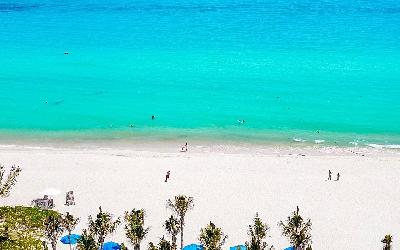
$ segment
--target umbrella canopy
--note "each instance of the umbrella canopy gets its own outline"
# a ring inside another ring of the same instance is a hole
[[[236,245],[238,246],[234,246],[230,247],[230,250],[247,250],[246,246],[244,245]]]
[[[107,242],[103,244],[103,248],[101,249],[106,250],[120,250],[121,248],[121,247],[118,243],[112,242]]]
[[[182,249],[185,250],[204,250],[204,247],[201,245],[195,244],[191,244],[186,246]]]
[[[77,242],[81,236],[76,234],[70,234],[72,235],[67,235],[63,236],[60,240],[63,244],[72,244],[72,245],[77,243]]]
[[[292,246],[288,247],[283,250],[294,250],[296,249]]]

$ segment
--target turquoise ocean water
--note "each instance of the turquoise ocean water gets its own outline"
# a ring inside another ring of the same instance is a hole
[[[394,145],[400,143],[400,1],[396,0],[188,0],[177,1],[163,0],[117,0],[113,1],[95,0],[29,0],[15,1],[1,0],[0,6],[0,138],[21,137],[56,138],[129,138],[171,138],[230,139],[264,141],[320,140],[347,145],[352,142]],[[243,125],[236,120],[246,120]]]

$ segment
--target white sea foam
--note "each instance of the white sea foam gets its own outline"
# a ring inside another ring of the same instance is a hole
[[[353,141],[348,143],[351,144],[355,146],[359,145],[358,144],[358,142]]]
[[[318,144],[325,142],[325,140],[314,140],[315,143]]]
[[[293,138],[293,141],[296,142],[306,142],[306,140],[299,138]]]
[[[367,146],[374,148],[382,149],[386,148],[387,149],[400,149],[400,145],[394,144],[390,145],[376,144],[367,144]]]

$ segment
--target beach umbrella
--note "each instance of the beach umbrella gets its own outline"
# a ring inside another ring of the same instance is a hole
[[[121,245],[117,244],[119,243],[111,242],[107,242],[103,244],[103,248],[101,249],[106,250],[119,250],[121,249]]]
[[[204,247],[201,245],[195,244],[191,244],[186,246],[182,249],[185,250],[204,250]]]
[[[294,250],[296,249],[292,246],[288,247],[283,250]]]
[[[236,245],[238,246],[234,246],[230,247],[230,250],[247,250],[247,247],[244,245]]]
[[[76,234],[70,234],[72,235],[67,235],[63,236],[60,240],[63,244],[70,244],[72,245],[77,243],[77,242],[81,236]]]

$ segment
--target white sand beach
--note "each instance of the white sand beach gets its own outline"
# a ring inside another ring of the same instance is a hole
[[[186,215],[185,244],[197,242],[200,229],[211,220],[229,236],[224,248],[243,243],[247,240],[247,229],[257,211],[271,228],[268,243],[279,249],[289,246],[287,239],[283,237],[277,223],[285,219],[299,206],[301,215],[312,219],[313,250],[333,250],[380,249],[383,236],[389,233],[393,235],[395,248],[399,246],[400,233],[400,151],[390,151],[368,148],[351,148],[343,149],[323,147],[313,148],[258,146],[247,147],[217,144],[191,145],[188,152],[180,154],[178,145],[166,143],[158,146],[122,147],[57,147],[1,146],[0,151],[0,162],[8,167],[14,164],[21,166],[23,170],[10,196],[0,202],[12,205],[29,205],[31,200],[40,197],[46,189],[51,191],[56,205],[55,209],[62,212],[69,211],[82,220],[74,232],[78,233],[87,226],[87,216],[96,213],[100,205],[107,211],[122,217],[124,212],[133,208],[143,208],[147,211],[146,223],[151,229],[141,248],[146,250],[148,242],[157,240],[165,233],[161,225],[171,213],[166,207],[166,200],[178,194],[194,196],[195,208]],[[127,243],[122,224],[115,234],[106,239]],[[64,206],[65,192],[74,190],[76,205],[68,207]],[[329,168],[333,173],[333,180],[340,171],[341,181],[327,181]],[[167,170],[171,171],[170,182],[164,183],[164,177]],[[59,242],[58,249],[69,249]]]

